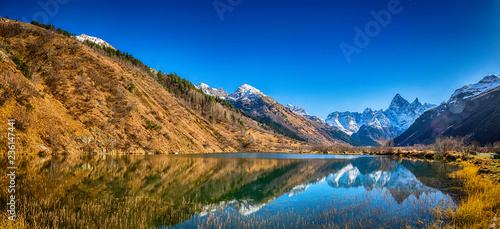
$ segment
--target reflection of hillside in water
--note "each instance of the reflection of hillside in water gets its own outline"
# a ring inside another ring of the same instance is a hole
[[[94,222],[104,222],[116,211],[115,207],[130,208],[147,203],[148,207],[140,213],[148,217],[148,225],[173,225],[185,220],[196,213],[207,213],[215,209],[223,209],[229,206],[244,215],[252,214],[278,197],[286,194],[290,196],[297,195],[316,183],[321,181],[334,182],[332,187],[354,185],[361,182],[368,188],[372,188],[392,176],[397,182],[396,175],[388,175],[407,167],[405,160],[400,164],[390,159],[381,157],[359,158],[302,160],[296,159],[253,159],[201,158],[163,155],[155,156],[116,156],[104,155],[80,156],[70,155],[53,157],[21,157],[20,161],[18,182],[23,188],[19,194],[21,198],[25,198],[31,203],[44,203],[34,207],[48,214],[57,214],[58,209],[55,204],[64,205],[68,215],[80,213],[82,206],[91,205],[103,212],[93,218]],[[339,175],[343,171],[355,169],[360,174],[352,180],[345,171],[336,182],[333,174]],[[408,162],[408,166],[418,170],[420,165]],[[431,171],[431,175],[422,175],[435,178],[436,172]],[[432,170],[433,165],[426,165],[425,170]],[[434,180],[428,184],[440,184],[439,180]],[[438,172],[444,173],[446,167]],[[117,201],[112,203],[107,200]]]
[[[229,200],[213,204],[205,205],[200,215],[205,215],[212,211],[216,211],[220,212],[228,207],[239,212],[242,215],[248,215],[256,212],[264,206],[285,193],[289,197],[300,194],[316,184],[322,182],[326,182],[333,188],[355,188],[362,187],[369,191],[375,189],[388,191],[397,203],[401,204],[404,200],[413,195],[418,198],[424,193],[428,193],[442,192],[438,189],[445,188],[446,181],[449,181],[446,174],[453,168],[442,168],[447,165],[418,161],[404,160],[400,163],[392,159],[380,157],[374,158],[366,158],[344,159],[327,160],[322,162],[308,161],[299,161],[294,164],[294,171],[301,171],[298,173],[287,173],[287,168],[276,169],[272,177],[262,176],[235,192]],[[424,179],[432,179],[435,181],[427,184],[441,184],[437,186],[429,186],[425,184],[403,165],[412,165],[414,170],[420,168],[427,171],[416,172],[420,175],[425,175]],[[296,177],[303,169],[309,163],[318,163],[315,167],[314,173],[310,176],[302,177]],[[275,190],[274,195],[266,195],[266,191],[270,187],[286,187],[286,188]],[[296,186],[283,185],[283,181],[291,181]]]

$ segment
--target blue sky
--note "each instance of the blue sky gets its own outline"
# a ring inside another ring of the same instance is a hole
[[[411,102],[417,97],[422,101],[438,104],[449,97],[454,90],[466,84],[476,82],[486,75],[500,72],[500,0],[471,1],[459,0],[335,0],[329,1],[307,0],[228,0],[104,1],[50,0],[32,1],[0,1],[0,15],[13,19],[30,20],[36,18],[77,34],[83,33],[102,38],[120,50],[131,53],[151,67],[167,72],[175,72],[194,83],[204,82],[216,88],[222,87],[230,93],[243,83],[253,85],[283,104],[291,103],[304,107],[311,113],[323,118],[333,111],[361,111],[368,106],[374,109],[387,108],[393,96],[398,93]],[[356,48],[358,53],[352,52],[349,63],[340,46],[342,42]],[[369,39],[369,43],[359,38],[356,46],[355,38],[363,37],[354,32],[357,26]],[[380,16],[385,27],[373,17],[371,11],[385,16],[388,11],[391,18]],[[214,1],[219,8],[219,12],[214,6]]]

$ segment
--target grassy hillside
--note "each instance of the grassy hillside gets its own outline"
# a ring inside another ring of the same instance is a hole
[[[68,153],[79,152],[173,153],[249,151],[272,151],[301,146],[304,144],[265,129],[261,123],[243,115],[236,109],[196,90],[191,83],[173,74],[164,74],[155,72],[130,55],[97,47],[89,43],[85,44],[67,37],[69,35],[53,28],[49,29],[1,18],[0,23],[0,112],[1,128],[7,130],[7,118],[15,118],[18,147],[21,152],[37,153],[42,152]],[[6,146],[7,138],[2,134],[0,145]]]

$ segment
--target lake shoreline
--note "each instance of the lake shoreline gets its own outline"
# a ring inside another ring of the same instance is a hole
[[[449,151],[445,153],[440,153],[435,151],[427,150],[404,149],[398,148],[381,149],[376,147],[354,147],[349,149],[349,151],[335,151],[307,150],[285,149],[281,150],[257,151],[253,150],[220,152],[188,153],[177,153],[179,152],[164,153],[144,152],[138,153],[119,151],[114,151],[102,153],[92,152],[82,152],[81,155],[200,155],[223,154],[247,153],[249,152],[263,154],[273,154],[277,153],[282,154],[296,154],[303,155],[307,154],[314,155],[349,155],[353,156],[358,155],[373,155],[412,159],[428,160],[432,161],[437,160],[452,163],[459,164],[462,162],[469,162],[479,167],[479,172],[488,176],[494,182],[500,182],[500,160],[494,159],[491,157],[474,155],[473,153],[465,152]],[[46,152],[35,154],[25,153],[19,153],[19,155],[33,155],[46,156],[50,155],[54,156],[58,155],[59,156],[71,155],[74,153],[51,153]]]
[[[267,177],[272,175],[281,176],[289,173],[285,171],[302,171],[295,176],[302,179],[311,180],[303,175],[309,171],[332,168],[328,163],[338,163],[337,160],[331,160],[320,162],[322,160],[310,160],[307,163],[296,158],[302,156],[306,159],[322,157],[335,159],[334,155],[340,155],[339,159],[345,159],[342,166],[336,168],[335,172],[343,173],[344,168],[353,168],[359,166],[359,161],[365,161],[369,158],[378,158],[382,161],[393,161],[397,164],[402,163],[402,169],[408,169],[412,171],[411,173],[424,171],[427,167],[421,164],[437,162],[447,167],[453,164],[460,165],[459,170],[453,170],[449,176],[443,180],[448,184],[458,181],[455,185],[446,186],[447,188],[441,189],[449,192],[458,192],[463,190],[463,199],[457,199],[457,207],[449,208],[439,208],[428,212],[435,220],[425,225],[438,227],[479,228],[486,228],[493,224],[498,215],[499,204],[496,198],[500,193],[500,185],[491,181],[491,177],[484,176],[484,167],[479,167],[490,163],[494,163],[494,160],[485,158],[480,156],[469,156],[468,160],[457,159],[453,161],[446,161],[444,156],[440,158],[434,157],[432,159],[413,157],[411,152],[395,154],[396,155],[364,152],[351,153],[345,152],[339,154],[318,152],[300,152],[273,153],[280,155],[273,157],[272,152],[264,153],[243,153],[264,156],[261,158],[245,157],[242,159],[265,159],[256,161],[259,163],[251,162],[240,164],[244,161],[240,158],[232,157],[230,153],[222,156],[226,156],[229,158],[198,158],[198,156],[205,156],[209,157],[214,154],[194,154],[164,155],[138,155],[108,154],[92,154],[80,155],[70,154],[64,155],[56,154],[43,159],[41,163],[33,163],[39,168],[36,173],[41,169],[48,172],[50,168],[65,168],[65,163],[72,170],[79,171],[74,175],[86,177],[87,181],[99,182],[102,179],[98,177],[90,177],[86,174],[101,174],[97,171],[105,171],[110,169],[116,172],[106,172],[111,178],[105,178],[104,181],[114,181],[113,177],[120,179],[127,177],[127,179],[140,175],[132,187],[144,187],[137,190],[164,190],[175,189],[178,184],[203,184],[214,178],[211,177],[230,178],[236,182],[229,182],[224,186],[232,190],[233,184],[239,189],[249,191],[241,193],[249,194],[254,193],[253,189],[245,189],[242,187],[252,187],[247,184],[254,184],[252,179],[260,179],[265,183],[264,181],[269,181]],[[184,208],[176,208],[172,206],[168,209],[185,209],[181,211],[174,210],[165,212],[166,216],[178,216],[181,221],[189,219],[198,212],[203,210],[203,205],[197,205],[192,209],[187,207],[193,205],[192,198],[200,195],[193,195],[185,202],[183,201],[179,204]],[[436,181],[428,178],[427,176],[433,176],[424,172],[415,176],[424,178],[419,181],[430,187],[440,187]],[[230,173],[226,176],[215,176],[208,171],[227,171],[219,166],[228,166],[228,161],[236,173]],[[277,196],[281,196],[299,186],[305,188],[309,184],[314,184],[308,181],[295,184],[288,184],[286,190],[282,190]],[[88,192],[83,186],[77,190],[73,187],[79,187],[86,182],[82,183],[77,179],[69,180],[61,177],[63,183],[67,182],[74,182],[74,184],[67,187],[74,191],[78,190]],[[165,189],[161,188],[155,188],[168,184],[162,180],[172,176],[176,171],[182,174],[186,173],[186,176],[178,174],[183,179],[174,179],[169,182],[181,182],[167,185]],[[136,199],[134,198],[126,200],[131,202],[123,202],[125,208],[127,203],[134,206],[142,204],[142,199]],[[134,224],[141,225],[145,223],[142,221],[137,221],[138,213],[129,213],[130,218]],[[255,172],[255,176],[251,179],[241,179],[234,174],[246,174]],[[206,196],[216,190],[222,192],[226,192],[222,185],[219,189],[207,189],[203,192]],[[42,206],[37,202],[30,206],[37,212],[43,212]],[[107,208],[112,208],[113,204],[108,198],[102,207]],[[25,211],[22,218],[28,220],[27,222],[35,222]],[[119,188],[109,189],[122,195],[127,192]],[[359,206],[370,203],[361,201],[362,202],[354,202],[352,206]],[[264,168],[270,168],[279,165],[279,169],[273,170],[261,170]],[[97,210],[92,210],[91,217],[98,217]],[[37,222],[50,225],[41,218],[36,218]],[[201,178],[187,176],[192,173],[195,174],[200,174]],[[170,175],[161,176],[156,173],[163,174],[166,169],[171,172],[165,173]],[[233,220],[241,220],[245,223],[245,217],[238,217]],[[360,166],[360,170],[367,174],[369,167],[362,169]],[[215,160],[225,161],[222,163],[209,163]],[[326,213],[336,215],[335,211],[330,211],[327,209]],[[281,181],[293,181],[296,179],[284,179],[280,178]],[[50,202],[42,202],[50,205],[58,202],[52,201]],[[151,214],[140,217],[152,217],[156,214]],[[8,228],[5,222],[0,222],[0,226],[4,225]],[[290,156],[294,158],[281,158],[281,156]],[[268,186],[257,186],[258,190]],[[218,221],[221,225],[225,225],[225,221]],[[30,160],[31,156],[20,160]],[[320,166],[310,166],[318,162]],[[184,183],[185,179],[190,179],[190,182]],[[42,183],[40,187],[44,187],[48,184]],[[317,181],[322,175],[312,180]],[[202,187],[208,188],[213,187],[206,185]],[[292,159],[290,160],[275,160],[277,159]],[[386,166],[382,166],[382,168],[392,168]],[[64,212],[57,212],[57,214],[62,213],[69,215]],[[53,188],[60,189],[59,185]],[[32,190],[41,190],[39,187]],[[54,159],[53,163],[47,162]],[[66,222],[71,222],[69,217]],[[403,195],[406,192],[398,192]],[[354,157],[353,162],[349,159]],[[101,209],[101,207],[97,207],[94,209]],[[475,214],[480,211],[482,214]],[[178,224],[172,221],[173,225]],[[357,159],[357,157],[367,157]],[[218,202],[214,202],[216,207]],[[194,221],[195,223],[204,221]],[[300,165],[303,167],[294,167]],[[324,174],[329,174],[332,172],[328,172]],[[402,188],[402,190],[411,190]],[[99,191],[98,193],[107,193]],[[209,209],[205,212],[211,212]],[[87,221],[88,224],[93,221]],[[308,221],[302,221],[304,224]],[[89,196],[90,200],[94,200]],[[122,164],[125,162],[129,164]],[[269,203],[265,201],[262,203]],[[241,181],[245,182],[240,184]],[[100,219],[104,220],[101,216]]]

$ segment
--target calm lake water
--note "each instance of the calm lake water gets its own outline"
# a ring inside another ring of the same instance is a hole
[[[333,228],[346,226],[358,228],[387,227],[399,228],[404,226],[421,227],[435,223],[436,212],[456,207],[457,199],[453,189],[456,185],[446,176],[457,168],[444,163],[407,160],[395,160],[387,157],[359,156],[237,153],[230,154],[133,156],[129,155],[119,156],[101,155],[85,156],[25,157],[20,159],[18,182],[19,214],[24,215],[26,222],[51,227],[80,228],[86,226],[93,228],[196,228],[200,226],[204,228],[307,228],[324,226]],[[3,190],[1,203],[4,207],[7,193]]]

